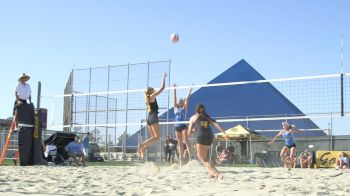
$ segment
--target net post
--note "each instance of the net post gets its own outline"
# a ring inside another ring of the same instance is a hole
[[[38,85],[37,100],[37,108],[40,108],[41,98],[41,83],[39,80]]]
[[[341,110],[341,115],[343,118],[344,114],[344,73],[341,73],[340,76],[340,91],[341,93],[340,98],[341,100],[340,99],[341,103],[340,101],[341,106],[340,104]]]

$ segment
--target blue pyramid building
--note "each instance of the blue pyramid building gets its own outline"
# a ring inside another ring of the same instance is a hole
[[[304,116],[303,112],[300,110],[270,83],[258,83],[260,84],[238,85],[234,85],[215,87],[205,87],[198,90],[191,95],[187,116],[188,118],[195,113],[195,108],[198,103],[203,103],[206,107],[207,113],[213,117],[242,118],[242,122],[219,123],[223,128],[227,129],[240,124],[253,130],[276,130],[281,129],[282,120],[254,121],[248,122],[244,120],[248,117],[251,118],[255,117],[260,118],[266,116]],[[237,63],[212,80],[207,84],[247,81],[264,80],[266,79],[244,60],[242,60]],[[301,129],[319,129],[317,125],[309,119],[300,119],[296,120],[288,120],[289,123],[294,124]],[[140,134],[144,136],[145,129],[142,129],[127,139],[127,146],[137,146],[137,139]],[[296,134],[295,136],[311,137],[327,135],[321,131],[308,131],[301,134]],[[276,133],[276,131],[264,131],[260,134],[270,137]],[[165,126],[161,126],[161,138],[166,137]],[[169,119],[174,119],[173,107],[169,111]],[[166,112],[160,116],[160,120],[167,118],[168,114]],[[169,129],[173,130],[173,126]]]

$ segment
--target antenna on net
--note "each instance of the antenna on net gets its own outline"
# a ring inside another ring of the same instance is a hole
[[[341,35],[341,41],[340,45],[341,43],[341,48],[340,61],[341,69],[341,73],[344,73],[343,56],[343,32]]]

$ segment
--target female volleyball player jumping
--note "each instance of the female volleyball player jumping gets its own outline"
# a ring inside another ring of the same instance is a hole
[[[152,144],[158,141],[160,137],[159,125],[158,114],[158,108],[159,110],[158,104],[156,98],[165,88],[165,80],[167,75],[164,73],[162,81],[161,89],[155,90],[151,87],[148,87],[144,93],[145,100],[146,104],[146,108],[148,113],[147,122],[148,129],[151,136],[150,138],[141,144],[140,143],[138,150],[139,156],[142,160],[144,157],[144,151]]]
[[[184,150],[183,143],[184,142],[188,151],[188,156],[190,160],[191,156],[191,152],[187,133],[187,127],[185,123],[176,123],[175,126],[176,136],[178,141],[179,157],[179,162],[181,166],[183,163],[183,154]],[[186,114],[192,89],[191,87],[190,90],[185,100],[185,102],[181,97],[177,103],[176,86],[174,83],[174,107],[175,121],[178,122],[185,121],[186,119]]]
[[[207,169],[210,176],[210,177],[214,177],[218,179],[222,179],[223,177],[221,173],[208,161],[208,151],[213,141],[213,135],[211,129],[209,125],[211,124],[213,125],[219,130],[224,133],[224,131],[218,123],[214,120],[209,117],[205,110],[205,106],[203,104],[199,104],[196,108],[196,112],[190,119],[188,131],[189,135],[193,134],[192,133],[192,132],[196,132],[197,141],[196,146],[197,155],[199,159]],[[225,138],[227,139],[227,135],[225,134]]]
[[[289,170],[290,170],[296,160],[295,161],[296,149],[296,145],[294,140],[293,133],[301,133],[302,131],[295,129],[295,127],[290,125],[286,122],[284,122],[282,123],[283,129],[267,144],[271,145],[278,137],[282,135],[284,139],[285,143],[285,145],[282,149],[280,153],[280,156],[283,162],[289,162],[289,167],[288,165]],[[286,158],[285,154],[289,153],[289,161],[287,161],[287,156]]]

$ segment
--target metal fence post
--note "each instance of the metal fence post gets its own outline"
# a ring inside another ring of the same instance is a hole
[[[253,162],[253,157],[252,144],[252,140],[251,135],[249,135],[250,149],[249,147],[250,151],[250,163],[252,166]]]
[[[74,70],[72,70],[70,76],[70,85],[69,83],[70,89],[71,98],[70,101],[70,123],[69,132],[73,131],[72,130],[72,126],[74,121],[73,112],[74,101],[73,86],[74,74]],[[75,109],[74,111],[76,111]]]
[[[113,123],[117,124],[117,115],[118,111],[117,113],[118,109],[118,106],[117,108],[118,104],[118,99],[116,99],[116,101],[115,105],[116,103],[115,108],[115,122]],[[115,146],[117,146],[117,126],[115,126],[114,129],[115,135],[114,140],[115,138]]]
[[[107,93],[106,108],[107,109],[106,114],[106,139],[107,139],[108,132],[109,128],[108,123],[109,125],[109,118],[108,120],[109,116],[109,93]],[[107,81],[107,92],[109,92],[110,76],[110,65],[108,65]],[[106,146],[106,149],[107,147],[109,151],[109,141]],[[96,117],[96,114],[95,115]],[[110,157],[110,154],[109,155]]]
[[[146,89],[147,89],[149,85],[149,81],[150,67],[150,63],[148,60],[147,65],[147,80]],[[145,128],[144,139],[148,138],[148,127],[146,124]],[[145,160],[148,161],[148,149],[146,152]],[[145,112],[146,116],[145,114],[145,119],[147,119],[148,112],[146,111],[148,110],[144,110],[147,112]],[[141,144],[143,143],[142,132],[141,134]],[[147,120],[146,121],[147,123]]]
[[[129,98],[129,94],[128,92],[129,88],[130,72],[130,64],[128,64],[127,69],[127,84],[126,89],[127,87],[126,102],[126,115],[125,113],[126,117],[125,121],[126,123],[125,130],[123,136],[123,156],[126,156],[126,136],[128,131],[128,127],[127,122],[128,124],[128,110]]]
[[[90,123],[89,119],[90,113],[90,94],[85,98],[87,98],[86,109],[86,124],[89,124]],[[89,73],[89,88],[88,93],[91,93],[91,79],[92,69],[90,66]],[[85,130],[86,133],[86,129],[89,130],[89,127],[86,127]]]
[[[167,110],[167,123],[169,122],[169,117],[170,101],[170,90],[168,90],[168,95]],[[170,77],[171,73],[170,75],[171,69],[171,59],[169,59],[168,70],[168,87],[170,87],[171,83],[170,85],[171,80],[170,82],[171,76]],[[169,135],[169,124],[167,124],[167,136]]]
[[[331,140],[330,141],[331,145],[331,149],[330,149],[332,152],[334,148],[332,147],[334,146],[333,143],[333,116],[331,112],[331,116],[330,129],[330,136]]]

